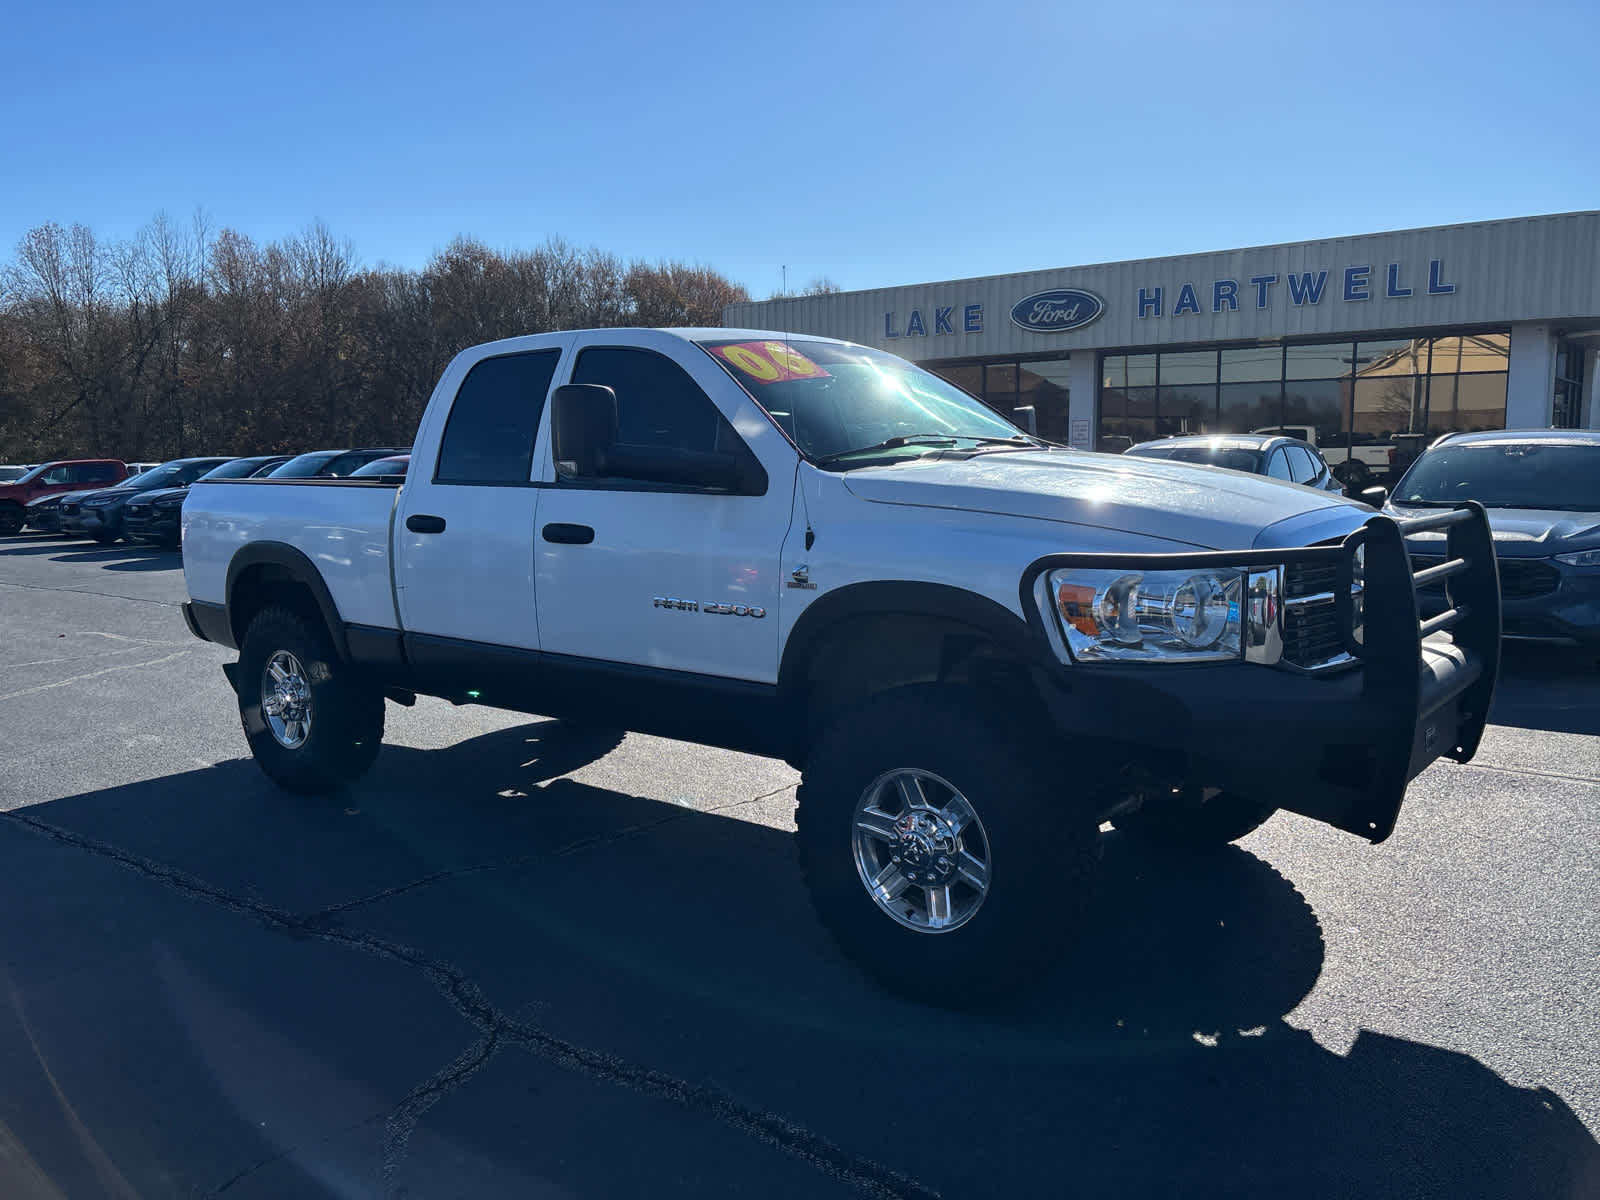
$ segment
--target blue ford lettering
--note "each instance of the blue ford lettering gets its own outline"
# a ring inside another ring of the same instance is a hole
[[[1104,302],[1098,295],[1081,289],[1063,288],[1036,293],[1017,302],[1010,311],[1011,322],[1024,329],[1046,333],[1063,333],[1086,326],[1098,318],[1104,312]]]

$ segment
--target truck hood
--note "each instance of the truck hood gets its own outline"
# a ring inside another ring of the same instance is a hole
[[[933,456],[896,465],[857,469],[844,475],[844,485],[853,495],[870,502],[968,511],[1063,522],[1142,535],[1205,549],[1277,548],[1340,536],[1359,526],[1372,510],[1341,497],[1273,479],[1205,466],[1067,450],[981,453],[967,457]]]

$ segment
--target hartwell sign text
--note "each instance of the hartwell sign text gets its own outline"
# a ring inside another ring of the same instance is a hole
[[[1169,314],[1174,317],[1200,313],[1207,301],[1212,314],[1236,311],[1245,303],[1259,310],[1269,309],[1281,283],[1286,288],[1290,304],[1296,307],[1320,305],[1328,289],[1330,271],[1325,271],[1253,275],[1244,280],[1230,278],[1213,280],[1208,287],[1185,282],[1178,289]],[[1429,262],[1427,285],[1424,289],[1419,280],[1410,282],[1403,263],[1390,262],[1374,280],[1374,266],[1369,263],[1347,267],[1342,271],[1342,288],[1338,283],[1332,293],[1346,302],[1368,301],[1377,293],[1388,299],[1407,299],[1418,293],[1430,296],[1454,294],[1457,286],[1445,279],[1442,260],[1434,259]],[[1137,297],[1137,316],[1142,319],[1167,316],[1168,289],[1159,285],[1153,288],[1139,287]]]

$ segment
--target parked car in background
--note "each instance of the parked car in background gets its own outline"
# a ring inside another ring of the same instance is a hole
[[[59,506],[63,496],[59,494],[43,496],[29,502],[25,507],[24,528],[37,533],[50,534],[60,533]]]
[[[113,484],[126,478],[129,472],[123,461],[111,459],[81,459],[77,460],[57,460],[37,466],[13,482],[0,483],[0,535],[13,535],[21,531],[27,519],[26,507],[28,503],[43,496],[56,495],[89,487]]]
[[[350,473],[351,478],[362,478],[373,477],[403,479],[407,473],[410,454],[400,454],[374,460]]]
[[[128,463],[129,477],[154,469],[163,464],[155,462]]]
[[[1317,427],[1313,425],[1285,425],[1258,429],[1251,432],[1267,436],[1280,436],[1293,438],[1317,449],[1338,480],[1353,491],[1394,477],[1397,447],[1393,440],[1364,433],[1337,433],[1319,440]]]
[[[73,536],[90,538],[102,544],[111,544],[122,536],[123,511],[128,501],[137,495],[156,490],[187,485],[214,468],[230,460],[223,456],[174,460],[132,477],[114,487],[75,493],[63,497],[59,509],[60,531]]]
[[[1389,511],[1405,519],[1473,500],[1486,506],[1498,561],[1502,597],[1504,637],[1600,648],[1600,431],[1562,430],[1509,431],[1444,435],[1419,456],[1394,489]],[[1443,536],[1423,532],[1407,539],[1413,563],[1418,569],[1440,565],[1446,558]],[[1419,588],[1418,597],[1425,616],[1445,608],[1447,581]]]
[[[26,465],[9,464],[0,466],[0,482],[12,482],[20,478],[33,468],[33,465]]]
[[[155,489],[129,499],[123,510],[122,535],[128,539],[170,546],[179,545],[181,508],[190,484],[184,483],[169,488]],[[263,476],[290,459],[288,455],[240,457],[221,464],[199,478],[210,480]]]
[[[1251,434],[1196,435],[1167,438],[1138,444],[1125,451],[1126,455],[1213,466],[1276,478],[1329,492],[1342,493],[1345,488],[1333,475],[1328,464],[1314,447],[1294,437]]]
[[[313,451],[299,455],[272,471],[270,478],[334,478],[347,477],[360,467],[377,459],[409,453],[409,447],[375,448]]]

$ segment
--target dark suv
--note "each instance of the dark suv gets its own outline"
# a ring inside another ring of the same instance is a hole
[[[200,476],[230,460],[227,456],[173,460],[126,480],[113,487],[73,493],[63,498],[59,507],[60,532],[77,537],[89,537],[102,544],[112,544],[122,536],[122,517],[125,504],[134,496],[158,489],[186,486]]]
[[[13,482],[0,484],[0,535],[14,535],[22,530],[26,517],[26,505],[45,496],[65,493],[90,487],[111,485],[127,478],[127,468],[120,459],[86,459],[82,460],[57,460],[37,466]]]

